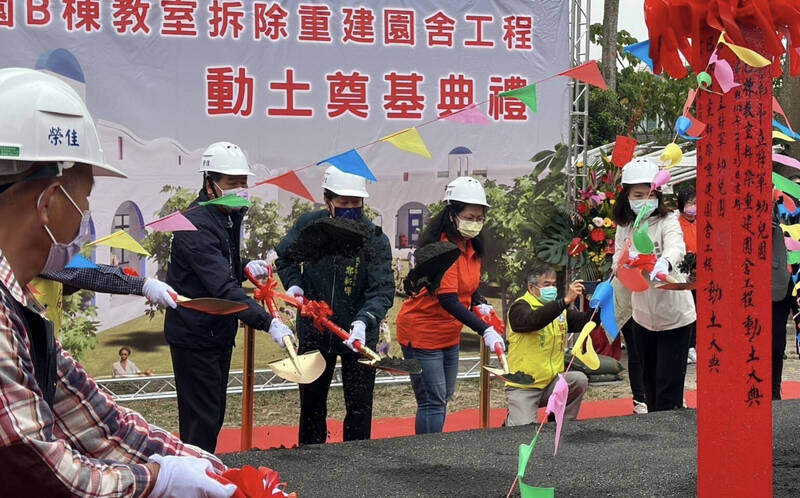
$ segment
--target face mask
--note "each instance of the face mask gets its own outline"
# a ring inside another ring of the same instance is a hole
[[[688,216],[695,217],[697,213],[697,209],[696,205],[691,205],[693,206],[686,206],[684,210],[684,214]]]
[[[44,224],[44,228],[53,242],[51,246],[45,265],[41,272],[46,273],[63,270],[70,261],[75,255],[79,253],[82,246],[89,241],[91,237],[89,224],[91,216],[90,211],[82,211],[63,187],[59,185],[59,187],[75,208],[81,215],[81,223],[76,237],[70,242],[66,244],[57,242],[48,226]],[[37,209],[39,206],[43,193],[42,193],[37,201]]]
[[[557,297],[557,290],[555,286],[546,286],[548,287],[543,287],[539,289],[540,293],[540,299],[544,302],[549,302],[555,300]]]
[[[344,218],[352,220],[357,221],[361,219],[363,215],[363,207],[350,208],[346,208],[334,207],[334,218]]]
[[[629,204],[633,212],[638,215],[643,208],[647,207],[653,212],[657,209],[658,205],[658,199],[642,199],[640,200],[629,200]]]
[[[476,237],[481,231],[484,225],[484,221],[471,221],[465,220],[458,218],[457,231],[466,239],[470,239]]]
[[[237,187],[229,189],[222,189],[215,181],[214,183],[217,189],[219,189],[221,193],[220,197],[223,197],[227,195],[235,195],[243,198],[247,198],[247,192],[244,188]],[[242,207],[227,207],[225,208],[234,211],[238,211],[242,209]]]

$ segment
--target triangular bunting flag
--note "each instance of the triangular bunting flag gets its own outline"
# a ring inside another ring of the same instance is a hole
[[[800,263],[800,251],[789,251],[787,254],[787,260],[788,264],[796,264]]]
[[[65,268],[76,269],[89,269],[98,268],[98,266],[80,254],[76,254],[68,263]]]
[[[486,116],[475,104],[472,104],[460,110],[444,116],[441,118],[449,121],[470,124],[486,125],[486,126],[490,125],[490,122]]]
[[[726,93],[733,88],[742,85],[734,81],[734,77],[732,69],[729,63],[725,60],[715,60],[714,75],[716,80],[723,92]]]
[[[641,42],[628,46],[623,49],[623,53],[629,53],[643,62],[653,71],[654,66],[653,61],[650,57],[650,44],[649,39]]]
[[[241,197],[236,194],[227,194],[227,195],[206,201],[197,203],[202,206],[214,205],[233,208],[248,207],[252,206],[252,203],[247,198]]]
[[[800,170],[800,161],[792,157],[776,153],[772,153],[772,160],[790,167]]]
[[[559,73],[560,76],[566,76],[586,83],[593,86],[606,90],[609,89],[601,73],[596,60],[591,60],[583,64],[575,67],[563,72]]]
[[[558,378],[546,406],[546,414],[555,414],[556,428],[554,444],[554,456],[556,455],[559,443],[564,413],[566,406],[569,390],[567,382],[562,374],[558,374]]]
[[[518,467],[518,477],[522,477],[524,475],[529,459],[537,441],[538,435],[533,438],[530,444],[520,444],[519,448]]]
[[[537,487],[531,486],[521,481],[519,482],[520,490],[520,494],[521,498],[554,498],[554,488]]]
[[[175,211],[175,212],[147,224],[145,226],[156,232],[196,231],[198,229],[179,211]]]
[[[783,117],[786,124],[789,130],[793,132],[789,121],[786,115],[777,99],[773,95],[772,102],[772,109],[774,113],[778,113]],[[773,119],[773,125],[775,122]]]
[[[266,180],[256,183],[256,185],[267,184],[271,184],[289,192],[315,203],[315,201],[312,195],[308,190],[294,171],[290,170],[288,172],[271,179]]]
[[[773,187],[795,198],[796,199],[800,199],[800,186],[792,181],[775,172],[772,172]]]
[[[725,34],[724,31],[720,34],[719,43],[726,45],[742,62],[752,67],[764,67],[772,63],[769,60],[751,49],[728,42],[725,39]]]
[[[355,149],[351,150],[324,160],[317,163],[317,165],[328,163],[334,166],[344,172],[360,176],[372,181],[377,181],[377,179]]]
[[[534,112],[537,112],[537,101],[536,84],[532,84],[519,88],[497,94],[499,97],[506,98],[510,97],[515,98],[521,101]]]
[[[789,225],[781,224],[780,225],[782,232],[788,233],[792,238],[796,240],[800,239],[800,224]]]
[[[412,127],[384,137],[379,140],[390,143],[401,150],[419,155],[428,159],[432,158],[423,140],[416,127]]]
[[[689,114],[689,110],[693,104],[697,94],[697,90],[691,88],[688,92],[686,101],[684,105],[682,114],[685,115]]]
[[[102,245],[114,248],[124,249],[135,253],[149,256],[151,254],[143,248],[133,237],[123,230],[119,230],[119,231],[96,240],[87,244],[87,246]]]
[[[800,139],[800,135],[789,128],[785,126],[773,118],[772,124],[774,128],[776,128],[783,133],[788,136],[795,139]]]
[[[778,139],[790,142],[794,142],[796,140],[780,131],[773,130],[772,134],[772,138],[777,139]]]

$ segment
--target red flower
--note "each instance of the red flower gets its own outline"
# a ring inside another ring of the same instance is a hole
[[[587,249],[587,245],[579,238],[577,237],[572,239],[572,240],[568,247],[568,256],[575,257]]]
[[[615,198],[615,194],[609,191],[610,192],[605,192],[606,198],[610,200]]]
[[[595,242],[601,242],[606,239],[605,238],[605,232],[602,230],[598,228],[599,229],[595,229],[590,232],[590,238]]]
[[[587,212],[588,208],[585,203],[581,203],[577,205],[577,210],[580,215],[584,215]]]

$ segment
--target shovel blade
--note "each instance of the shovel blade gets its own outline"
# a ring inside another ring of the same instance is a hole
[[[372,368],[388,371],[388,372],[398,374],[418,374],[422,372],[421,365],[418,360],[412,359],[403,359],[397,358],[385,357],[378,360],[362,359],[358,362]]]
[[[326,362],[319,351],[315,351],[296,356],[299,368],[299,372],[290,358],[276,361],[269,363],[269,368],[278,376],[290,382],[301,384],[307,384],[313,382],[322,375],[326,367]]]
[[[248,304],[224,299],[214,298],[194,298],[196,299],[179,300],[177,304],[183,307],[208,314],[215,315],[226,315],[235,314],[244,311],[249,307]]]
[[[505,373],[503,369],[491,367],[484,364],[483,368],[491,374],[504,381],[522,385],[533,385],[536,381],[530,376],[521,372],[509,373]]]

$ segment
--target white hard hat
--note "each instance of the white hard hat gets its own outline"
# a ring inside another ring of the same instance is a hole
[[[643,184],[650,184],[659,170],[659,166],[645,157],[637,157],[626,164],[623,168],[621,182],[628,185]]]
[[[199,172],[214,172],[232,176],[239,176],[243,175],[252,176],[254,175],[248,163],[246,156],[238,146],[229,142],[217,142],[210,145],[203,154],[201,165]]]
[[[365,198],[369,197],[366,187],[366,179],[360,176],[344,172],[331,165],[325,171],[322,182],[322,188],[330,191],[340,196],[348,196]]]
[[[456,201],[468,204],[475,204],[490,207],[486,200],[485,192],[481,183],[476,178],[463,176],[455,179],[446,186],[443,200],[447,202],[452,201]]]
[[[106,163],[94,122],[83,100],[67,83],[55,77],[36,70],[20,68],[0,68],[0,159],[0,175],[13,175],[31,168],[34,162],[59,162],[59,171],[72,167],[76,163],[91,165],[95,176],[127,177],[122,171]]]

